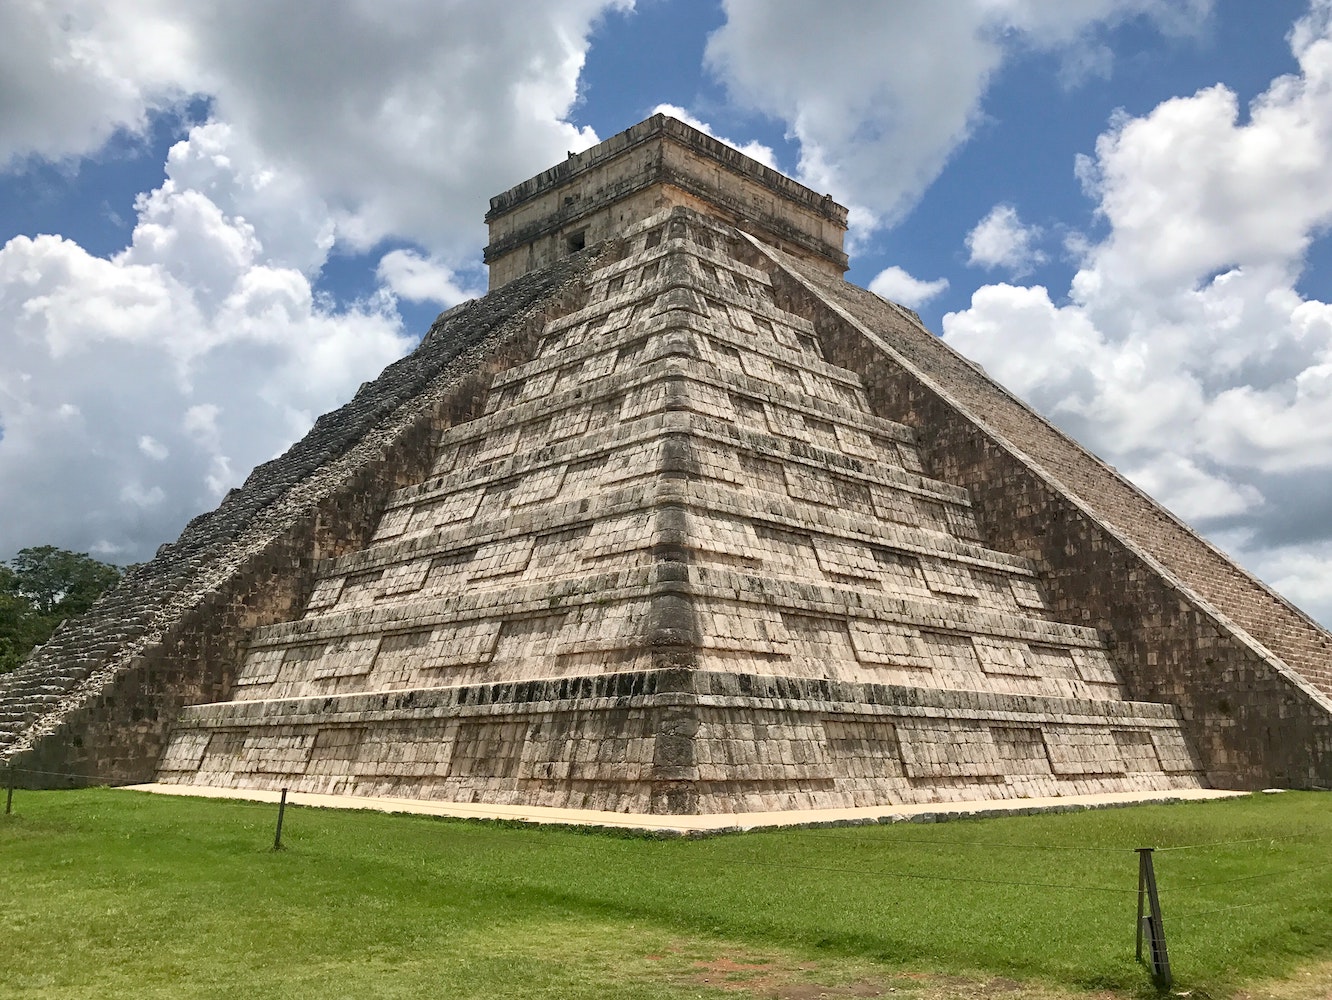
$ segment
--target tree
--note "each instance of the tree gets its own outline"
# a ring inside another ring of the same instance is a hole
[[[16,581],[14,572],[6,565],[0,563],[0,673],[11,671],[18,665],[29,650],[40,641],[44,630],[44,624],[34,612],[30,603],[16,593]]]
[[[22,549],[7,565],[0,563],[0,673],[12,671],[35,646],[45,642],[63,620],[86,611],[99,596],[119,580],[122,570],[81,553],[74,553],[51,546]]]
[[[62,619],[86,611],[99,596],[119,580],[122,571],[117,567],[100,562],[86,554],[71,552],[48,545],[20,550],[10,562],[15,580],[15,591],[28,600],[41,615],[56,615]]]

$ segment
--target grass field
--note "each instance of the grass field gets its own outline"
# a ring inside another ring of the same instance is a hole
[[[1137,846],[1166,847],[1155,856],[1177,993],[1217,997],[1270,988],[1283,997],[1322,997],[1332,985],[1332,794],[1306,793],[1031,817],[665,839],[357,812],[288,809],[283,852],[271,851],[275,806],[97,790],[15,794],[15,815],[0,820],[0,997],[436,997],[737,997],[1066,995],[1095,990],[1137,995],[1155,993],[1133,955]]]

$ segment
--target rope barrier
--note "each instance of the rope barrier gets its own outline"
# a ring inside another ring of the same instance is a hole
[[[1225,906],[1196,911],[1189,911],[1172,915],[1172,920],[1180,919],[1187,920],[1194,917],[1199,917],[1231,910],[1284,903],[1288,901],[1283,899],[1265,899],[1251,902],[1234,904]]]
[[[1134,853],[1136,847],[1112,847],[1079,845],[1021,844],[1006,842],[937,840],[925,838],[908,838],[893,836],[890,843],[892,847],[905,844],[915,846],[1009,850],[1062,851],[1096,853]],[[844,842],[881,843],[889,847],[889,842],[865,835],[861,832],[875,827],[870,824],[858,824],[853,826],[818,829],[791,829],[783,832],[809,838]],[[1281,843],[1307,839],[1314,835],[1306,833],[1276,837],[1268,837],[1154,848],[1157,853],[1202,850],[1254,844]],[[877,824],[885,827],[891,824]]]
[[[53,776],[72,777],[83,777],[73,772],[67,772],[44,770],[24,767],[13,765],[9,768],[17,773],[37,774]]]
[[[1182,845],[1155,848],[1156,853],[1195,850],[1263,843],[1287,842],[1310,838],[1313,834],[1296,834],[1281,837],[1259,838],[1191,845]]]
[[[851,869],[833,866],[798,865],[728,857],[724,861],[724,865],[741,865],[787,871],[807,871],[850,875],[863,878],[867,876],[928,881],[936,881],[1033,888],[1044,888],[1083,892],[1088,891],[1118,893],[1134,893],[1136,889],[1102,886],[992,879],[975,877],[955,876],[887,869]],[[606,853],[625,854],[630,852],[624,848],[613,848],[605,844],[596,844],[591,853]],[[549,847],[587,849],[587,844],[569,842],[543,845],[541,850]]]
[[[1188,891],[1247,881],[1270,878],[1274,879],[1288,875],[1327,868],[1332,861],[1275,872],[1265,872],[1208,882],[1162,888],[1160,892],[1170,892]]]
[[[93,778],[71,772],[54,771],[29,768],[9,764],[8,769],[16,773],[72,778],[85,782],[90,786],[105,787],[111,787],[112,783],[107,781]],[[0,767],[0,771],[6,770],[4,767]]]
[[[834,841],[853,841],[865,843],[873,842],[895,847],[902,844],[950,848],[957,847],[961,848],[1064,851],[1099,853],[1133,853],[1133,848],[1064,845],[1027,844],[1015,844],[1011,843],[915,839],[894,836],[890,843],[877,841],[865,836],[838,835],[842,829],[854,830],[858,827],[848,827],[818,831],[794,829],[786,832],[811,839]]]
[[[887,870],[848,869],[823,866],[777,864],[730,858],[726,863],[785,870],[796,870],[853,875],[860,877],[877,877],[992,885],[1016,887],[1054,889],[1080,892],[1089,891],[1136,894],[1136,889],[1088,885],[1076,885],[940,875]]]

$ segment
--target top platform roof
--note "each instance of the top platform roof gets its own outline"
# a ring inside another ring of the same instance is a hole
[[[842,248],[847,222],[847,208],[679,120],[658,114],[492,197],[486,217],[491,241],[485,254],[494,287],[587,244],[616,236],[634,223],[670,205],[686,205],[730,223],[771,244],[840,274],[847,268],[847,258]]]

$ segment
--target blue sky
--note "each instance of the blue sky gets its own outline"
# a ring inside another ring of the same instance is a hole
[[[54,543],[123,563],[142,559],[417,341],[437,311],[481,290],[486,197],[665,107],[853,207],[851,280],[915,307],[932,328],[1322,621],[1332,622],[1332,181],[1332,11],[1324,0],[958,0],[885,4],[783,0],[516,0],[502,7],[470,2],[318,3],[21,1],[0,7],[0,559],[27,545]]]

